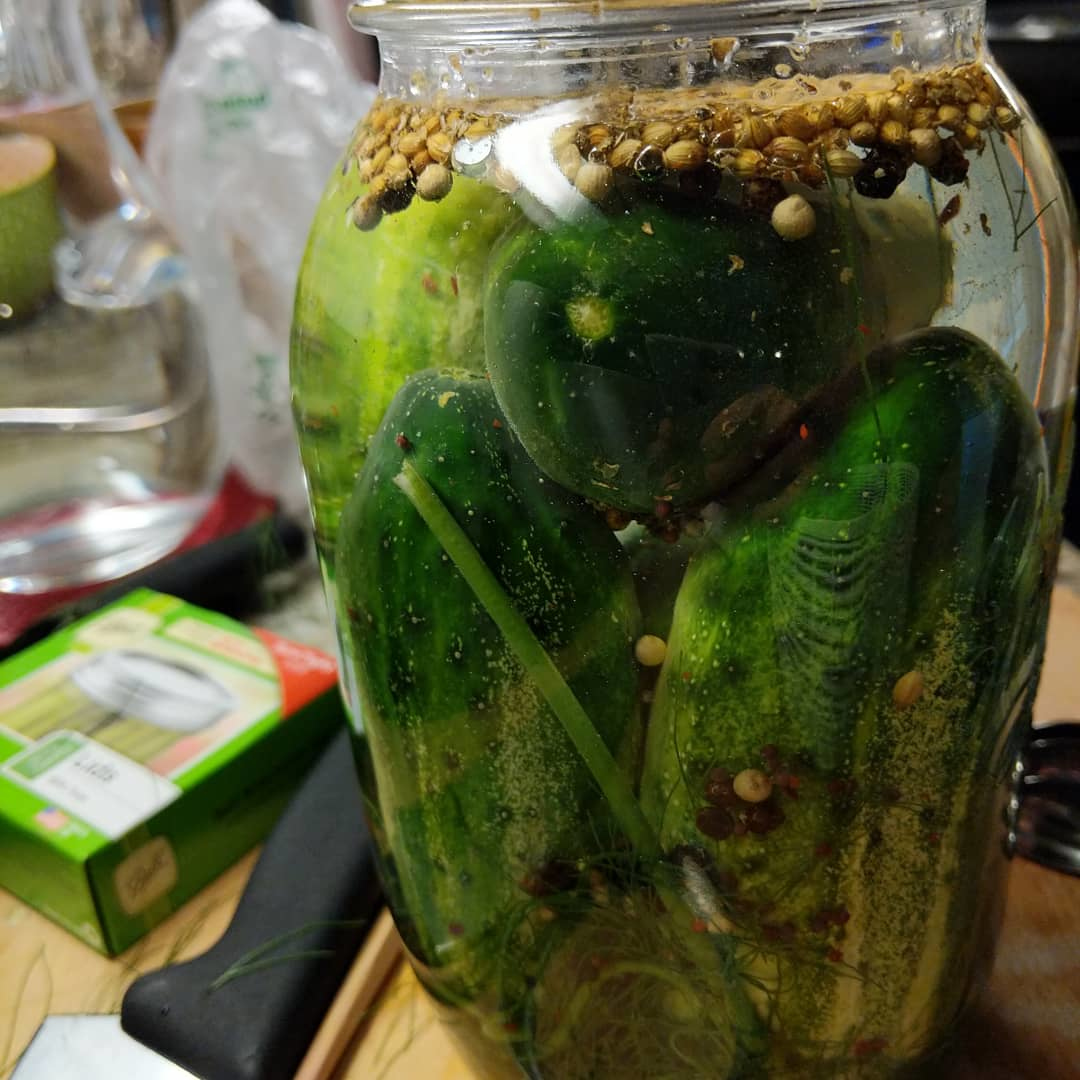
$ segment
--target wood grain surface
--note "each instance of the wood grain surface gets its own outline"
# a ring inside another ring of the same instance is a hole
[[[1011,870],[1006,921],[990,990],[958,1034],[957,1051],[942,1075],[950,1080],[1080,1080],[1080,882],[1018,860]],[[108,960],[0,889],[0,1079],[7,1077],[45,1014],[118,1012],[124,990],[139,973],[201,953],[217,939],[227,924],[257,855],[253,851],[122,956]],[[350,1047],[338,1071],[338,1080],[474,1080],[429,1008],[407,966],[400,966],[383,990],[373,1012]],[[1055,593],[1047,660],[1037,708],[1037,723],[1080,716],[1080,597],[1060,586]]]

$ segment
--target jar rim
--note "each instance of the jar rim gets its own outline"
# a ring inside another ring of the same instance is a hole
[[[373,34],[492,42],[533,37],[554,38],[593,34],[605,36],[649,32],[661,33],[700,32],[706,27],[722,34],[740,29],[762,29],[838,19],[851,20],[888,16],[892,22],[908,13],[953,9],[985,9],[985,0],[814,0],[801,11],[789,0],[351,0],[347,16],[354,29]]]

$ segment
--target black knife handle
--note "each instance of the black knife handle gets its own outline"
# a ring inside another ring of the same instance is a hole
[[[142,976],[126,991],[120,1021],[125,1032],[205,1080],[289,1080],[294,1074],[381,905],[373,844],[367,831],[347,731],[337,734],[298,790],[269,837],[225,935],[199,958]],[[259,962],[271,961],[212,989],[212,984],[256,949]],[[268,952],[266,946],[285,934],[289,938]]]

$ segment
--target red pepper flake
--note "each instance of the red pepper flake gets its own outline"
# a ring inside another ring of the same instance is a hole
[[[684,671],[681,677],[684,682],[689,682],[692,677],[692,673],[689,671]]]
[[[464,934],[465,930],[464,926],[459,922],[453,922],[448,925],[449,933],[454,936],[460,936]]]
[[[929,843],[936,846],[940,844],[941,840],[941,836],[939,832],[934,831],[929,834],[928,839]]]
[[[762,932],[763,938],[767,941],[789,943],[793,942],[796,936],[796,928],[792,923],[788,922],[780,925],[774,924],[762,924]]]
[[[422,287],[427,294],[433,296],[439,292],[438,285],[434,277],[429,273],[425,273],[421,280]]]
[[[830,948],[827,954],[827,959],[833,963],[842,963],[844,958],[842,951],[834,947],[835,948]]]
[[[513,1034],[520,1031],[520,1025],[517,1021],[507,1021],[502,1025],[503,1029],[506,1033]]]
[[[657,518],[662,521],[668,518],[671,513],[671,506],[669,502],[660,500],[655,503],[654,513]]]
[[[502,422],[497,418],[492,421],[492,427],[495,429],[501,429],[503,426]]]
[[[608,507],[605,512],[605,520],[608,527],[614,531],[620,531],[628,527],[631,521],[630,517],[621,511]]]
[[[816,847],[814,853],[816,857],[823,859],[827,859],[832,856],[834,850],[831,844],[827,842],[821,842]]]
[[[846,925],[850,919],[850,914],[845,907],[831,909],[825,908],[816,913],[811,919],[808,925],[812,932],[825,933],[830,926],[842,927]]]
[[[708,925],[706,921],[700,918],[696,918],[692,921],[691,928],[695,933],[703,933],[707,931]]]
[[[808,426],[804,423],[800,424],[799,432],[800,438],[805,441],[809,436],[809,430]]]
[[[792,799],[797,799],[800,785],[799,777],[785,773],[779,773],[774,779],[774,784],[783,789],[788,797]]]
[[[877,1037],[875,1038],[858,1040],[854,1043],[853,1050],[855,1058],[863,1058],[878,1054],[885,1050],[889,1044],[887,1039],[883,1037]]]
[[[865,336],[870,336],[871,332],[871,328],[866,324],[859,324],[858,330]]]
[[[456,274],[450,276],[450,283],[452,291],[456,298],[459,294],[459,289],[458,278]]]
[[[961,198],[959,194],[952,197],[939,214],[938,221],[940,226],[944,226],[956,217],[960,211],[961,207]]]
[[[827,786],[827,790],[830,796],[835,799],[840,799],[855,794],[857,785],[854,779],[847,779],[837,778],[828,782]]]
[[[411,451],[413,447],[411,442],[404,433],[399,433],[395,438],[395,443],[402,451],[407,452]]]

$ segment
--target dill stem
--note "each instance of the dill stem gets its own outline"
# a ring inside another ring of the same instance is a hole
[[[627,837],[642,854],[658,858],[662,853],[659,842],[638,804],[631,787],[601,737],[549,655],[509,598],[470,540],[439,497],[410,461],[406,460],[394,482],[405,494],[436,537],[484,608],[495,623],[553,711],[599,786]]]
[[[488,613],[558,719],[607,800],[618,823],[639,853],[659,860],[663,853],[659,840],[642,812],[632,789],[598,732],[547,652],[442,500],[407,457],[393,483],[404,493]],[[729,994],[734,1017],[746,1031],[753,1029],[753,1007],[734,979],[728,976],[708,934],[695,930],[696,916],[683,897],[660,873],[652,884],[673,919],[686,949],[700,966],[718,973]]]

